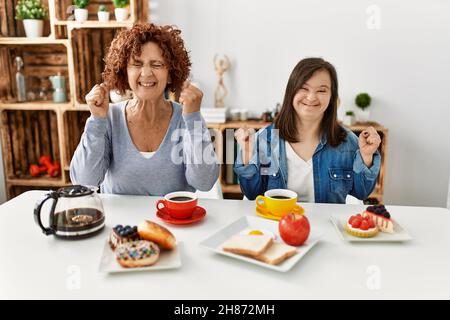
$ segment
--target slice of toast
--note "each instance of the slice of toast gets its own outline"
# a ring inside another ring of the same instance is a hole
[[[265,235],[242,235],[238,234],[233,236],[222,244],[222,248],[224,251],[255,257],[262,254],[271,244],[273,241],[271,236]]]
[[[272,265],[277,265],[279,264],[288,258],[296,254],[297,250],[295,247],[287,245],[283,243],[277,242],[273,242],[268,249],[259,255],[254,257],[256,259]]]

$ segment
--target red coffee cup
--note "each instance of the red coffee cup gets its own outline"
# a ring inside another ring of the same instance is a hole
[[[161,210],[165,209],[165,210],[170,216],[176,219],[186,219],[191,217],[197,206],[198,201],[197,194],[190,192],[180,191],[178,192],[173,192],[165,195],[164,199],[159,200],[156,204],[156,209]]]

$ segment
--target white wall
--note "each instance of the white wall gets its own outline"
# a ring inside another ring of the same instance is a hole
[[[385,195],[385,202],[389,204],[435,206],[445,206],[450,168],[450,47],[450,1],[444,0],[373,0],[321,0],[157,0],[159,4],[157,15],[159,24],[174,24],[182,29],[185,42],[192,55],[194,80],[200,84],[205,93],[204,106],[212,106],[216,78],[212,61],[214,54],[218,52],[227,54],[232,59],[233,69],[226,76],[225,80],[231,92],[225,102],[231,107],[247,108],[256,114],[282,100],[287,79],[294,65],[302,58],[308,56],[321,56],[333,63],[338,71],[342,105],[340,112],[353,105],[354,96],[361,91],[368,91],[373,97],[371,118],[389,128],[389,138]],[[370,17],[366,11],[370,5],[377,5],[380,10],[380,29],[369,29],[366,24]]]

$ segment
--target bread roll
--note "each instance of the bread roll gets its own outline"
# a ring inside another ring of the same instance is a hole
[[[171,250],[176,247],[176,239],[170,231],[164,227],[158,224],[147,220],[138,225],[138,231],[139,235],[142,239],[154,242],[160,246],[165,249]]]

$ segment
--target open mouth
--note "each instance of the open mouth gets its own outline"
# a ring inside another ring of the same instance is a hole
[[[156,86],[156,82],[148,81],[149,82],[139,81],[138,84],[140,87],[147,88],[152,88]]]
[[[313,105],[309,104],[301,103],[303,106],[312,108],[319,107],[320,107],[320,104],[315,104]]]

